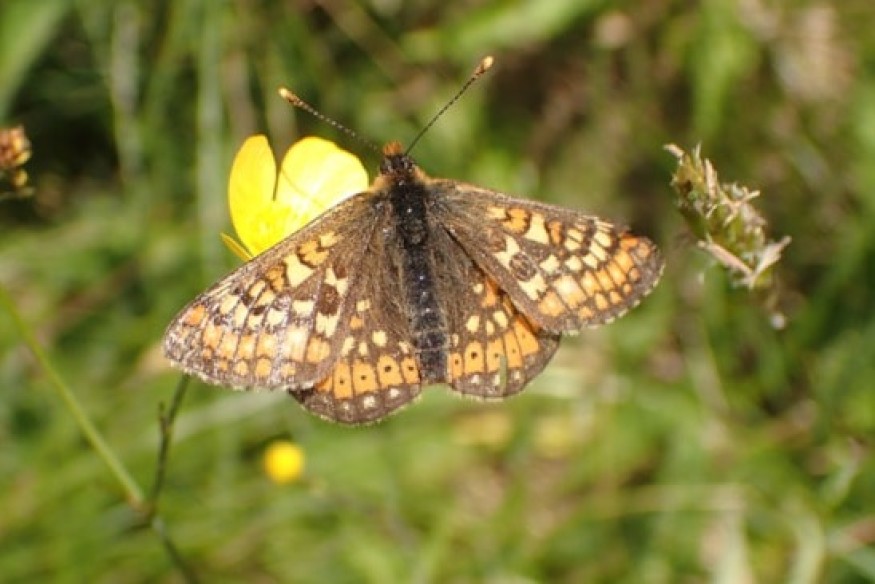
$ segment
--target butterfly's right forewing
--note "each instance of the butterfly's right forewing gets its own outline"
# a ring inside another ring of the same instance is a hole
[[[373,193],[365,192],[350,198],[278,244],[254,258],[221,280],[186,306],[169,325],[164,337],[164,352],[175,366],[208,382],[240,388],[297,389],[311,386],[327,376],[338,358],[354,306],[352,301],[364,264],[364,251],[374,231],[380,227],[378,207],[372,204]]]

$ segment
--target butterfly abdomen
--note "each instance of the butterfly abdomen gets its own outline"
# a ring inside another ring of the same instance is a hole
[[[423,382],[430,383],[446,380],[448,339],[446,324],[437,294],[436,277],[433,265],[425,186],[420,180],[402,183],[397,182],[390,187],[389,196],[399,248],[398,261],[402,288],[404,292],[403,302],[405,306],[412,343],[417,354]]]

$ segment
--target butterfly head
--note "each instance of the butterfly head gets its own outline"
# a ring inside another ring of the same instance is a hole
[[[396,184],[403,184],[417,181],[423,178],[422,172],[414,160],[403,149],[400,143],[396,142],[390,142],[384,146],[382,151],[383,157],[380,167],[380,177],[388,180]]]

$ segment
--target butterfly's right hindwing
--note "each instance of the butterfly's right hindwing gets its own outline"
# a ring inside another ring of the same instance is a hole
[[[415,399],[421,393],[423,378],[418,356],[411,338],[408,308],[403,302],[404,294],[398,268],[400,260],[394,237],[379,229],[373,235],[362,259],[366,264],[356,282],[356,295],[350,300],[354,308],[339,328],[341,345],[339,356],[326,376],[311,387],[289,393],[311,412],[328,420],[352,424],[370,423],[382,419]]]

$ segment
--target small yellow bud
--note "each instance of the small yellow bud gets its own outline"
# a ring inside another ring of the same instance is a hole
[[[266,474],[277,484],[287,484],[298,480],[303,473],[305,459],[303,449],[294,443],[287,441],[277,441],[272,443],[266,448],[263,459],[263,463]]]

